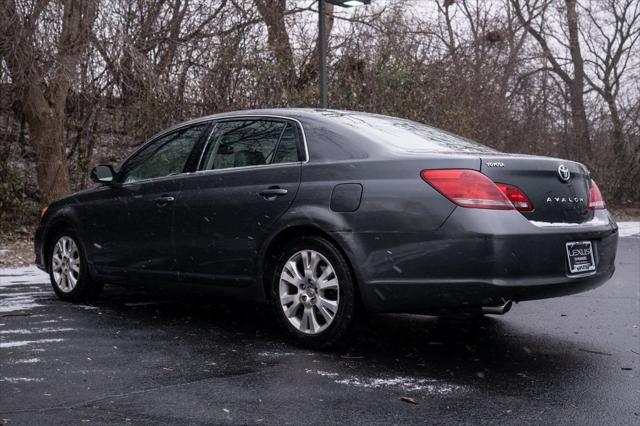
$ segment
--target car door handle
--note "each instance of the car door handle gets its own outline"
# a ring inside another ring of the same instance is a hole
[[[174,202],[175,198],[172,196],[166,195],[164,195],[159,197],[154,200],[155,204],[159,207],[163,207],[170,203]]]
[[[277,187],[270,187],[270,188],[263,190],[259,193],[262,196],[267,199],[274,199],[279,196],[283,196],[287,194],[288,190],[283,188]]]

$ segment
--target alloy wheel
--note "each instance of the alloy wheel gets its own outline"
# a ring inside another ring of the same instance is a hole
[[[69,293],[76,287],[80,274],[80,269],[81,265],[79,249],[75,241],[70,237],[66,236],[62,236],[56,243],[53,250],[51,263],[52,273],[55,283],[59,290],[65,293]]]
[[[284,265],[280,275],[279,286],[280,303],[287,319],[297,330],[306,334],[318,334],[325,330],[333,321],[338,311],[339,301],[339,283],[334,268],[326,257],[314,250],[301,250],[292,255]]]

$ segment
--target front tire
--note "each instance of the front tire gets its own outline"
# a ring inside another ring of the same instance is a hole
[[[270,290],[271,307],[279,324],[288,336],[296,343],[309,348],[319,349],[335,345],[343,341],[352,329],[356,314],[357,298],[355,286],[346,259],[332,243],[321,237],[309,236],[294,240],[285,245],[275,264],[272,275]]]
[[[89,274],[86,256],[78,238],[71,230],[64,230],[56,234],[52,240],[53,242],[48,251],[48,263],[50,274],[50,278],[54,292],[62,300],[76,302],[93,300],[98,297],[102,290],[103,285],[92,280]]]

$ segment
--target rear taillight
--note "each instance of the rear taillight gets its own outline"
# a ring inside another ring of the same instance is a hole
[[[518,211],[525,212],[530,212],[534,210],[533,205],[526,195],[518,187],[511,185],[498,183],[496,185]]]
[[[443,195],[451,201],[460,206],[470,208],[494,209],[503,210],[512,210],[514,206],[493,181],[483,174],[477,171],[462,169],[456,169],[452,170],[424,170],[420,173],[422,178]]]
[[[604,200],[600,191],[595,181],[591,180],[591,188],[589,194],[589,208],[595,210],[600,209],[604,209],[606,208]]]

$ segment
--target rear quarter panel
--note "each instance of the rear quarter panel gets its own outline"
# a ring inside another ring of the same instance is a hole
[[[333,162],[310,162],[302,166],[301,184],[295,201],[279,222],[281,226],[311,225],[330,233],[349,259],[359,283],[366,283],[377,269],[376,265],[393,255],[393,250],[409,241],[424,238],[441,226],[456,206],[420,178],[420,171],[431,168],[465,168],[477,170],[480,165],[479,158],[472,156],[438,155],[433,157],[413,158],[386,158],[380,161],[371,159]],[[345,183],[356,183],[362,185],[362,195],[359,207],[356,211],[348,212],[332,211],[331,205],[332,192],[336,186]]]

